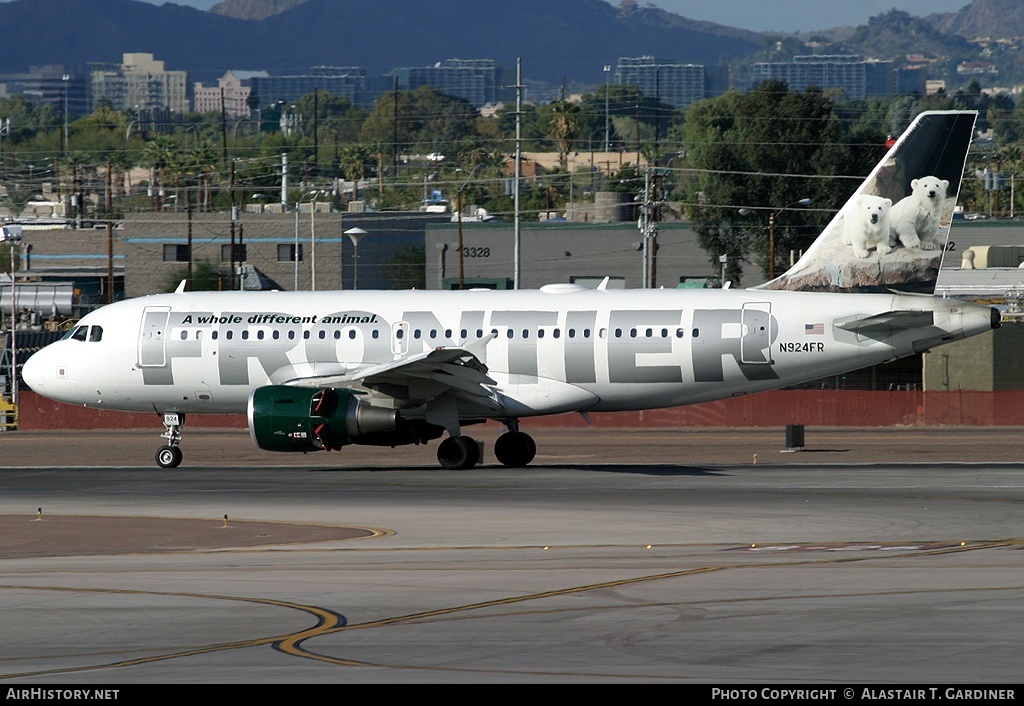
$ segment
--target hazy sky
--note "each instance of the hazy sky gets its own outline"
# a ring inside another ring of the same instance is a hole
[[[639,0],[641,6],[651,4],[691,19],[711,21],[720,24],[756,31],[771,31],[804,32],[842,26],[864,25],[870,17],[895,8],[916,16],[956,11],[970,4],[970,0]],[[205,10],[216,4],[220,0],[175,0],[176,4],[191,6]],[[159,6],[166,0],[145,0]],[[614,5],[618,5],[618,0],[607,0]]]

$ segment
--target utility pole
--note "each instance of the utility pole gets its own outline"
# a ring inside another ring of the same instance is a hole
[[[394,76],[394,83],[393,108],[393,159],[396,178],[399,172],[398,141],[398,108],[399,104],[398,95],[398,77]]]
[[[222,119],[222,134],[223,156],[224,165],[227,166],[228,162],[227,133],[226,124],[227,124],[225,98],[223,86],[220,90],[221,109]]]
[[[281,201],[282,213],[286,212],[288,207],[288,153],[281,153],[281,161],[282,165],[281,176]]]
[[[318,91],[315,87],[314,92],[314,109],[313,124],[314,138],[313,173],[314,177],[318,176],[318,167],[319,163],[318,152]]]
[[[639,172],[640,158],[641,137],[640,124],[640,94],[638,90],[635,99],[635,112],[636,134],[636,168]]]
[[[193,291],[193,260],[192,215],[190,189],[186,183],[185,191],[187,220],[187,273],[188,291]]]
[[[237,208],[235,204],[235,165],[232,161],[230,173],[230,184],[229,188],[231,208],[230,215],[230,268],[231,284],[230,288],[234,290],[235,276],[235,223],[237,219]]]
[[[107,299],[108,303],[113,303],[114,299],[113,249],[113,224],[112,201],[112,166],[109,160],[107,164],[106,187],[106,202],[108,263],[107,268]]]
[[[519,289],[521,285],[521,228],[520,205],[522,146],[521,120],[522,116],[522,91],[521,56],[517,60],[516,89],[516,145],[514,191],[514,289]]]

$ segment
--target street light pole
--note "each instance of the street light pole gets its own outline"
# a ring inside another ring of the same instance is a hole
[[[609,94],[609,81],[611,66],[609,65],[604,65],[604,70],[606,77],[605,106],[605,138],[604,151],[606,154],[609,150],[610,134]]]
[[[62,77],[63,85],[63,99],[62,103],[63,111],[63,129],[62,156],[66,158],[67,153],[68,141],[68,82],[71,76],[65,73]]]
[[[292,257],[294,265],[294,280],[293,291],[298,291],[299,269],[299,217],[301,197],[295,204],[295,208],[294,243]]]
[[[343,232],[348,236],[354,247],[353,262],[354,260],[353,289],[358,289],[358,275],[359,257],[358,252],[359,242],[364,236],[368,235],[368,232],[358,227],[353,227]]]
[[[315,248],[316,244],[315,229],[316,198],[318,194],[314,193],[311,203],[311,291],[316,291],[316,269]]]

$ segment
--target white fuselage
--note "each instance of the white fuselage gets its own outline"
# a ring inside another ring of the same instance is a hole
[[[556,284],[539,290],[491,291],[200,292],[157,295],[111,304],[85,316],[70,335],[33,355],[24,366],[24,379],[35,392],[71,404],[107,409],[195,413],[244,413],[250,390],[269,384],[360,386],[361,372],[439,348],[470,348],[494,380],[492,403],[477,410],[463,407],[461,414],[512,417],[575,411],[614,411],[668,407],[712,400],[786,386],[891,360],[991,329],[989,307],[914,295],[852,294],[740,290],[596,290]],[[841,328],[841,324],[895,310],[932,312],[931,324],[866,335]],[[416,405],[379,387],[369,394],[399,408]]]

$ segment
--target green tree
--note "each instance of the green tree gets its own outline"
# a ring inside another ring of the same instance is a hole
[[[176,142],[168,136],[161,135],[145,144],[142,155],[143,163],[150,165],[153,175],[151,187],[163,192],[166,173],[169,168],[173,170],[179,149]],[[154,209],[159,210],[163,205],[158,193],[155,193]]]
[[[580,124],[579,115],[580,110],[578,105],[565,101],[558,101],[551,106],[550,135],[555,142],[559,153],[559,163],[564,172],[568,170],[568,155],[572,150],[573,144],[578,137]]]
[[[360,135],[360,141],[365,144],[380,142],[391,144],[396,153],[406,151],[421,153],[435,151],[435,147],[457,141],[473,134],[477,115],[476,109],[466,100],[445,94],[431,87],[422,87],[414,91],[389,92],[378,98],[372,111],[364,122]]]
[[[383,274],[391,284],[391,288],[396,290],[413,289],[425,289],[425,249],[409,245],[405,245],[396,249],[389,260],[382,265]]]
[[[366,149],[359,145],[349,145],[342,149],[340,156],[342,169],[346,179],[353,181],[353,201],[359,200],[359,182],[364,178],[366,171],[366,163],[369,155]]]
[[[213,192],[212,187],[213,176],[216,172],[221,159],[214,147],[209,141],[203,141],[185,150],[183,156],[184,172],[194,179],[199,187],[200,196],[199,203],[199,211],[212,211]]]
[[[230,275],[220,267],[206,260],[196,260],[193,264],[191,281],[186,284],[186,291],[219,291],[230,287]],[[161,280],[161,290],[165,292],[174,292],[182,281],[188,279],[188,266],[181,266],[165,274]]]
[[[783,82],[766,81],[748,94],[731,93],[693,105],[687,112],[684,132],[690,164],[700,172],[687,197],[699,243],[717,268],[719,255],[729,255],[728,276],[734,282],[741,280],[743,263],[755,263],[767,275],[770,270],[768,216],[803,198],[813,199],[813,209],[789,209],[775,228],[775,253],[780,258],[790,251],[804,251],[832,215],[856,188],[857,180],[840,177],[866,174],[884,152],[884,136],[875,137],[867,149],[854,150],[835,111],[833,100],[815,88],[795,93]]]

